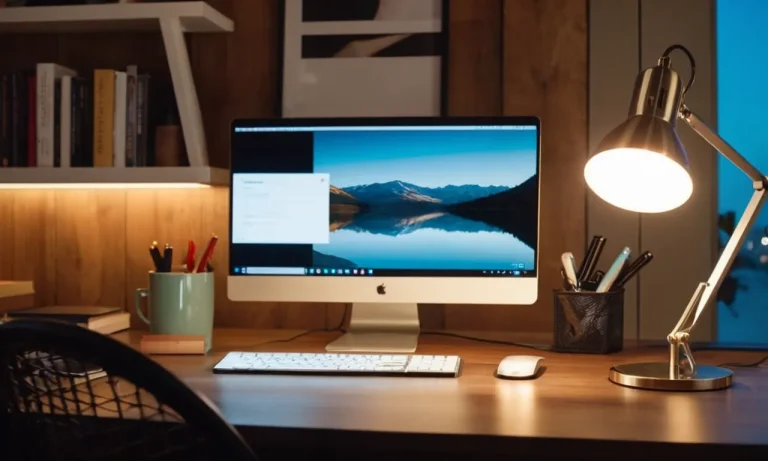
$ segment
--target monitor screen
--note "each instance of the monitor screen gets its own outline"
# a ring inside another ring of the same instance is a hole
[[[506,118],[490,124],[467,124],[450,118],[423,121],[409,119],[375,120],[305,120],[235,121],[232,132],[230,236],[230,275],[249,276],[372,277],[536,277],[539,192],[539,124],[536,118],[521,118],[510,124]]]

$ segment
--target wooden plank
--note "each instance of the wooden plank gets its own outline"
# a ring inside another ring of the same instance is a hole
[[[614,364],[666,360],[666,349],[655,347],[639,347],[628,343],[623,353],[576,355],[534,351],[545,358],[541,378],[528,381],[504,381],[493,377],[496,366],[506,355],[531,354],[531,349],[474,342],[453,338],[429,336],[421,337],[418,354],[459,355],[464,363],[460,379],[367,378],[272,376],[263,378],[211,374],[211,369],[228,351],[261,351],[320,352],[337,334],[313,334],[291,342],[257,347],[259,343],[284,340],[300,332],[215,330],[212,352],[206,356],[181,358],[157,356],[156,360],[195,390],[207,396],[255,447],[270,447],[275,459],[319,458],[325,449],[333,459],[533,460],[544,459],[606,460],[629,459],[683,459],[692,455],[702,459],[761,459],[768,454],[765,409],[768,405],[768,370],[761,368],[735,368],[734,388],[721,392],[654,392],[633,390],[612,384],[607,378],[609,368]],[[698,352],[700,363],[753,362],[766,355],[761,351],[709,351]],[[538,341],[527,335],[489,335],[485,337],[525,342]],[[680,425],[692,418],[696,421],[685,430]],[[356,450],[337,450],[345,445],[354,446]],[[370,454],[359,450],[368,446]],[[130,343],[137,345],[138,335]]]
[[[448,2],[448,52],[447,75],[445,79],[448,116],[487,116],[502,115],[502,19],[503,5],[502,0],[477,0],[472,2]],[[443,329],[450,318],[456,323],[461,323],[465,315],[471,315],[470,311],[460,306],[430,304],[419,306],[420,322],[423,330],[434,330]]]
[[[587,0],[505,0],[503,33],[504,115],[538,115],[542,120],[542,157],[539,252],[539,297],[535,305],[522,307],[500,306],[460,306],[447,308],[446,328],[452,329],[548,331],[552,329],[552,290],[561,286],[560,269],[560,254],[565,251],[578,251],[584,244],[586,223],[585,214],[586,193],[582,173],[587,151]]]
[[[18,280],[33,280],[35,289],[35,306],[53,305],[56,300],[56,267],[54,263],[56,252],[55,200],[55,192],[50,190],[30,190],[14,192],[13,220],[11,221],[17,230],[14,234],[11,245],[14,249],[13,258],[13,279]]]
[[[447,102],[448,114],[453,116],[502,115],[502,67],[501,63],[503,0],[474,0],[470,1],[452,1],[448,3],[449,9],[448,31]]]
[[[278,108],[281,98],[279,92],[278,78],[281,73],[280,43],[279,31],[283,28],[279,23],[280,2],[276,0],[233,0],[232,16],[236,20],[235,33],[228,34],[227,63],[225,77],[227,81],[226,101],[228,118],[259,117],[272,117],[278,115]]]
[[[138,64],[140,72],[148,72],[154,76],[162,76],[167,79],[169,74],[168,67],[162,40],[159,33],[124,34],[98,33],[96,34],[63,34],[59,36],[59,46],[60,50],[56,59],[59,63],[75,69],[83,76],[90,76],[91,71],[96,68],[105,68],[119,70],[124,70],[127,65]]]
[[[125,306],[126,243],[125,190],[60,190],[55,192],[55,212],[56,250],[53,262],[56,268],[56,303],[62,305],[88,305]]]
[[[593,153],[603,137],[626,118],[629,99],[639,67],[639,3],[634,0],[592,0],[590,4],[589,115],[589,156]],[[607,242],[597,267],[605,270],[623,247],[630,246],[634,256],[639,255],[642,248],[640,240],[640,215],[610,205],[589,191],[587,211],[588,229],[587,239],[598,234],[606,237]],[[638,328],[638,276],[625,285],[624,308],[624,338],[637,338]]]
[[[37,34],[13,34],[2,36],[2,54],[0,54],[0,72],[6,72],[22,70],[32,70],[38,62],[56,62],[58,55],[58,49],[59,37],[55,35]]]
[[[214,324],[219,325],[262,325],[266,328],[275,328],[278,324],[276,317],[279,309],[277,303],[236,303],[229,300],[227,294],[227,281],[229,261],[229,239],[228,230],[229,208],[229,188],[218,187],[209,189],[203,194],[201,206],[203,221],[210,231],[220,237],[211,263],[215,272],[215,311]]]
[[[197,254],[200,255],[211,233],[208,222],[204,224],[201,204],[208,189],[187,189],[175,190],[171,189],[162,191],[144,190],[127,190],[125,206],[126,264],[126,297],[127,307],[132,313],[132,325],[145,326],[136,315],[134,307],[134,297],[136,288],[146,288],[148,284],[148,272],[154,268],[147,249],[156,240],[162,249],[166,243],[174,248],[173,259],[176,266],[182,265],[186,256],[188,241],[193,238],[198,248]]]
[[[229,167],[229,126],[231,121],[225,110],[227,105],[229,88],[224,71],[229,60],[228,47],[228,42],[234,38],[232,33],[225,34],[194,34],[188,37],[188,49],[202,115],[208,150],[209,162],[212,166]],[[207,3],[228,17],[233,17],[233,0],[212,0]]]
[[[15,195],[13,191],[4,191],[0,190],[0,241],[5,242],[14,242],[14,197]],[[14,255],[14,245],[10,244],[5,244],[0,251],[0,280],[13,280]]]
[[[690,299],[697,284],[707,279],[719,254],[717,247],[718,192],[717,153],[701,138],[680,122],[677,132],[687,152],[694,189],[692,196],[686,204],[671,212],[643,215],[641,222],[642,247],[655,253],[655,262],[642,272],[640,283],[640,338],[645,339],[664,339],[675,325]],[[672,2],[661,0],[641,0],[641,63],[643,68],[655,65],[659,56],[669,44],[679,43],[689,48],[696,60],[696,81],[685,98],[686,103],[698,116],[714,127],[717,120],[715,80],[714,0],[680,0]],[[699,317],[697,326],[692,332],[692,338],[699,341],[713,340],[717,303],[713,302]],[[672,55],[673,65],[685,82],[690,74],[689,65],[683,53],[676,52]],[[749,180],[745,176],[742,187],[745,202],[751,191]]]

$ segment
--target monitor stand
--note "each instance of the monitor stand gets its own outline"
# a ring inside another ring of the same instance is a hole
[[[417,304],[363,303],[353,304],[347,333],[326,346],[326,350],[330,352],[412,353],[416,350],[420,328]]]

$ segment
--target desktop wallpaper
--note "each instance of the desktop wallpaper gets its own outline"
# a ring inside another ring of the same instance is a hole
[[[330,174],[330,243],[313,245],[313,260],[316,267],[418,270],[487,270],[534,269],[538,211],[537,130],[361,131],[319,131],[314,134],[314,172]]]

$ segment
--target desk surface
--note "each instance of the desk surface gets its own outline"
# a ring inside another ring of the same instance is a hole
[[[420,435],[423,439],[459,435],[480,441],[522,440],[548,448],[553,440],[578,442],[600,441],[603,448],[616,441],[624,446],[697,443],[714,445],[751,445],[753,449],[768,448],[768,369],[736,368],[734,385],[730,390],[700,393],[666,393],[625,388],[610,383],[606,376],[611,365],[637,361],[664,361],[667,349],[659,347],[635,348],[609,356],[580,355],[532,352],[546,357],[544,375],[533,381],[498,380],[492,374],[503,356],[532,353],[527,349],[479,343],[455,338],[422,335],[418,354],[460,355],[465,363],[459,379],[426,378],[212,375],[211,368],[229,350],[319,352],[336,334],[314,333],[289,342],[262,344],[297,334],[292,331],[219,330],[215,334],[213,351],[207,356],[153,356],[194,389],[206,395],[222,410],[224,417],[245,434],[254,429],[275,438],[289,430],[299,430],[306,436],[323,429],[325,436],[342,430],[347,444],[352,430],[365,435]],[[748,362],[768,353],[733,351],[699,351],[696,356],[698,363]],[[140,334],[131,331],[131,341],[136,344]]]

